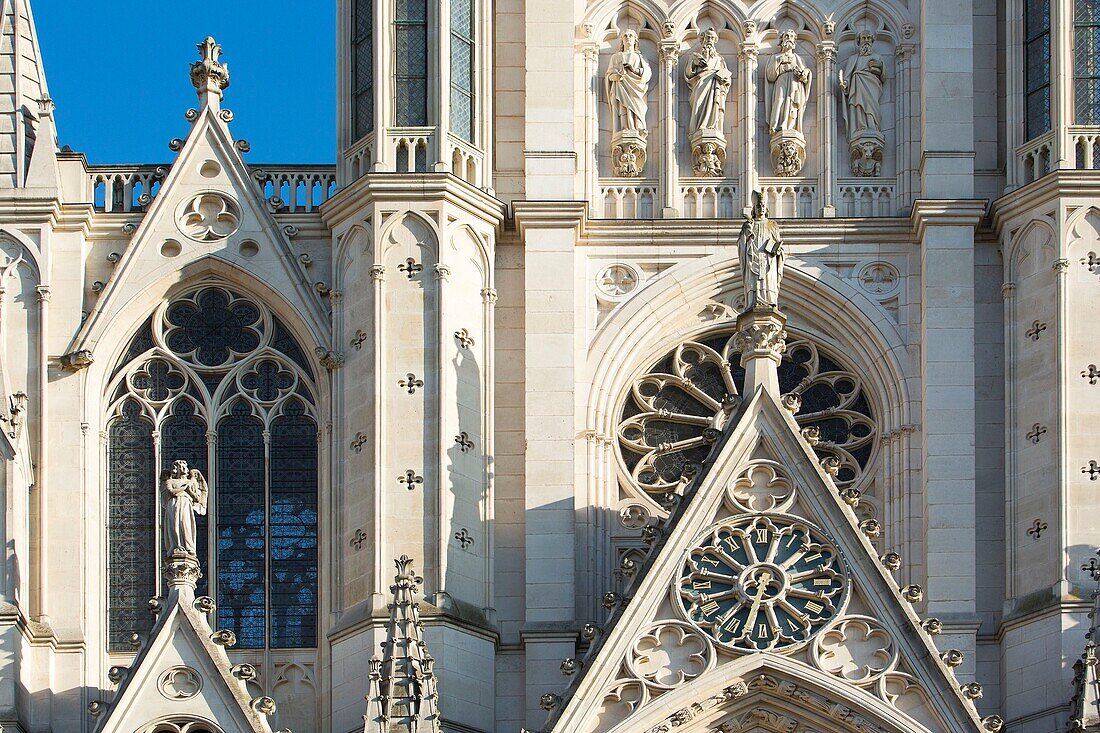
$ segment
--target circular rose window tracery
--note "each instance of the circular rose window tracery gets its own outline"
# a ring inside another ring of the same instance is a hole
[[[681,343],[643,375],[634,380],[624,406],[617,432],[622,458],[634,484],[648,494],[658,497],[672,490],[706,460],[740,404],[745,372],[739,365],[740,353],[733,346],[733,332],[724,332]],[[841,468],[835,482],[842,488],[859,482],[872,458],[878,434],[877,418],[865,393],[862,379],[833,355],[805,337],[791,336],[778,373],[781,392],[799,394],[802,405],[794,417],[801,427],[816,427],[822,437],[813,450],[821,457],[837,457]]]

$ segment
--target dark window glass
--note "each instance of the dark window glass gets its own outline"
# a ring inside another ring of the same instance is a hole
[[[1100,125],[1100,0],[1075,0],[1074,65],[1074,89],[1075,123],[1083,125]]]
[[[147,634],[152,625],[152,617],[148,610],[148,602],[156,593],[155,568],[150,551],[157,539],[155,528],[156,479],[154,472],[153,424],[141,416],[141,408],[135,400],[127,400],[122,407],[121,416],[111,422],[108,431],[108,461],[109,465],[107,523],[110,540],[108,583],[108,648],[112,651],[132,651],[129,639],[131,633]]]
[[[427,36],[427,0],[396,0],[395,33],[395,64],[396,74],[395,125],[400,126],[422,126],[427,124],[428,55]]]
[[[353,64],[352,81],[353,138],[357,140],[373,131],[374,127],[373,38],[373,0],[357,0],[354,7],[352,23],[352,60]]]
[[[271,490],[270,532],[271,582],[271,647],[314,647],[316,629],[315,616],[317,585],[317,427],[313,420],[304,414],[303,406],[296,401],[286,406],[285,415],[273,423],[270,470]]]
[[[451,47],[450,84],[451,88],[450,103],[450,123],[453,133],[468,141],[473,142],[474,112],[474,17],[472,0],[454,0],[451,4]]]
[[[1031,139],[1043,134],[1051,129],[1050,105],[1050,21],[1049,0],[1025,0],[1024,30],[1025,34],[1024,53],[1025,115],[1026,138]]]
[[[231,409],[231,414],[220,422],[217,429],[217,469],[214,492],[217,498],[218,606],[219,627],[236,633],[238,648],[252,649],[264,647],[266,526],[265,519],[265,477],[263,431],[262,423],[254,417],[246,403],[238,400]]]

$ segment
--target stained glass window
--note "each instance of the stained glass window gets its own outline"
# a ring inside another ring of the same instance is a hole
[[[239,649],[312,647],[316,644],[317,576],[317,431],[314,377],[306,352],[278,317],[252,300],[223,286],[205,286],[163,303],[133,339],[106,390],[111,400],[108,428],[109,649],[128,652],[130,633],[146,634],[152,623],[146,602],[159,592],[160,536],[156,527],[159,494],[156,459],[162,472],[178,459],[207,476],[211,490],[207,516],[197,516],[197,550],[203,575],[197,592],[216,596],[219,626],[237,634]]]
[[[1083,125],[1100,125],[1100,0],[1074,0],[1074,95],[1075,123]]]
[[[395,29],[395,125],[400,126],[423,126],[428,124],[427,102],[428,82],[427,0],[396,0]]]
[[[1050,63],[1051,46],[1050,39],[1050,0],[1024,0],[1024,31],[1025,35],[1024,50],[1025,118],[1026,136],[1029,140],[1051,130],[1050,99],[1051,68]]]
[[[352,21],[352,112],[353,116],[352,127],[353,140],[358,140],[374,130],[374,95],[373,22],[373,0],[355,0]]]
[[[473,0],[452,0],[450,8],[451,55],[450,74],[450,124],[454,134],[473,143],[474,113],[474,17]]]
[[[119,416],[111,421],[108,433],[108,456],[109,470],[107,512],[107,527],[111,542],[108,563],[108,613],[111,620],[108,641],[110,650],[130,650],[129,636],[133,633],[146,634],[151,627],[152,619],[147,606],[147,601],[155,595],[156,567],[148,561],[148,549],[156,542],[155,521],[155,493],[149,490],[155,483],[154,462],[153,423],[141,415],[141,405],[134,399],[126,399],[121,407]]]

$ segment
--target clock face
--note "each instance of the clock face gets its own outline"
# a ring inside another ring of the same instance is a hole
[[[753,651],[784,648],[805,642],[842,611],[847,591],[846,569],[837,549],[819,530],[804,522],[781,515],[752,515],[722,524],[708,534],[701,545],[690,551],[678,581],[678,597],[690,621],[724,647]]]

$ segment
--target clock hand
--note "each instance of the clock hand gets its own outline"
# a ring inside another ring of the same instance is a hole
[[[772,578],[771,573],[765,569],[758,578],[758,583],[755,595],[752,598],[752,603],[748,617],[745,626],[747,633],[751,633],[755,620],[759,613],[760,607],[768,584]]]

